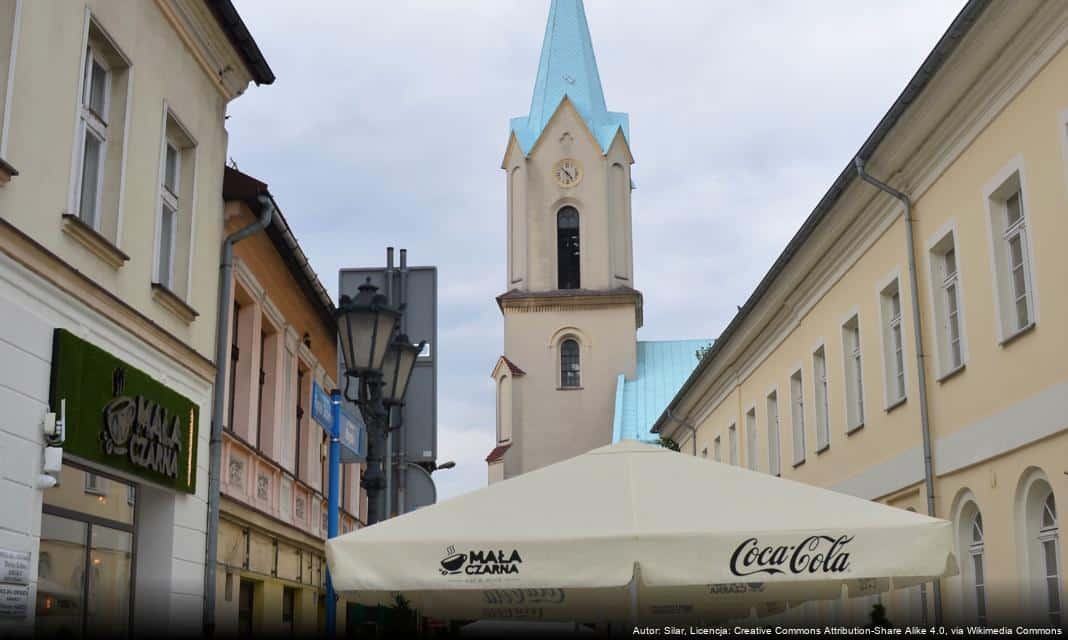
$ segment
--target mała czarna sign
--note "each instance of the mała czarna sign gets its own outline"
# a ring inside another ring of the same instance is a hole
[[[148,374],[62,329],[57,329],[54,336],[51,393],[51,406],[55,411],[62,400],[66,400],[66,441],[64,447],[69,453],[183,492],[195,493],[198,406],[187,398],[153,379]]]

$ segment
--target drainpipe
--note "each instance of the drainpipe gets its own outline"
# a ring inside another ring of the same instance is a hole
[[[204,602],[203,625],[206,635],[212,636],[215,630],[216,572],[218,548],[222,439],[222,423],[225,394],[226,371],[229,325],[231,316],[229,309],[233,263],[233,248],[236,243],[266,228],[273,221],[274,203],[268,194],[261,194],[256,198],[261,206],[259,220],[226,237],[222,245],[222,258],[220,264],[220,280],[217,315],[216,350],[215,358],[216,370],[213,393],[213,401],[209,451],[208,516],[206,538],[206,558],[204,584]]]
[[[908,270],[910,286],[910,302],[914,332],[914,344],[919,392],[924,471],[924,478],[928,515],[935,518],[936,512],[933,463],[925,365],[925,353],[923,345],[921,319],[918,288],[913,224],[914,220],[912,202],[907,195],[878,180],[866,172],[863,161],[858,155],[854,160],[858,176],[865,181],[902,202],[905,209],[904,215],[908,261]],[[936,624],[942,624],[942,614],[940,580],[934,580],[933,585],[934,613]]]
[[[674,421],[682,426],[687,428],[691,432],[691,436],[694,458],[697,454],[696,427],[677,417],[671,412],[670,407],[666,411],[667,416],[670,420]]]
[[[406,513],[407,467],[406,453],[407,449],[407,429],[398,429],[399,447],[397,465],[400,470],[397,480],[398,487],[397,492],[397,508],[399,516]],[[401,309],[405,309],[407,304],[408,282],[407,249],[402,248],[399,252],[400,279],[399,286],[399,301]],[[398,428],[404,424],[404,407],[399,405],[396,409],[398,416]],[[403,314],[400,319],[402,332],[407,336],[407,314]]]

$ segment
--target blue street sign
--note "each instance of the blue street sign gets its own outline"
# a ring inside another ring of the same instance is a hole
[[[344,409],[341,411],[340,426],[340,443],[342,447],[342,462],[366,462],[367,450],[367,430],[364,421],[359,417]]]
[[[312,393],[312,417],[321,427],[325,431],[330,434],[333,421],[330,396],[320,387],[318,383],[313,382]]]

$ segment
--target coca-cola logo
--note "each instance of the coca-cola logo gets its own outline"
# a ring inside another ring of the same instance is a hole
[[[789,573],[793,574],[842,573],[848,571],[850,555],[844,548],[855,538],[849,536],[841,535],[837,537],[822,535],[815,535],[806,538],[796,545],[769,545],[761,546],[758,538],[752,537],[745,540],[734,550],[730,562],[730,571],[737,576],[747,576],[764,573],[772,575]]]

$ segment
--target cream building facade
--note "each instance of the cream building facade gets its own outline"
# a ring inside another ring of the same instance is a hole
[[[1068,271],[1068,125],[1068,5],[1061,2],[969,1],[911,82],[856,155],[864,171],[909,198],[912,216],[901,199],[861,178],[853,158],[655,424],[654,431],[680,443],[681,450],[951,520],[956,524],[961,574],[931,586],[898,591],[882,598],[892,622],[934,621],[936,597],[947,622],[1063,624],[1065,559],[1058,517],[1068,498],[1068,338],[1068,294],[1063,284]],[[872,603],[866,598],[802,606],[782,616],[797,623],[831,619],[865,622]]]
[[[33,629],[43,633],[116,634],[164,629],[177,634],[198,634],[202,624],[208,457],[219,250],[223,235],[222,171],[226,154],[225,107],[252,83],[269,84],[275,77],[228,0],[91,0],[87,2],[0,0],[0,408],[0,549],[28,566],[24,577],[4,582],[0,635]],[[44,477],[45,427],[50,412],[67,419],[62,469]],[[167,416],[162,431],[149,415]],[[146,447],[162,457],[148,459]]]

